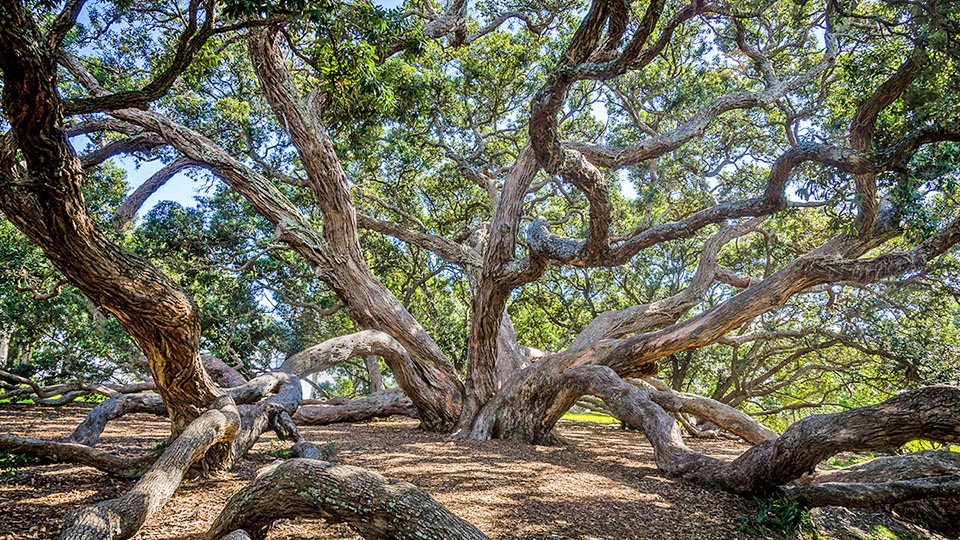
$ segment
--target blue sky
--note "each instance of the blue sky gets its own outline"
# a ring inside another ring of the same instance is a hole
[[[176,202],[186,207],[196,206],[195,197],[199,190],[209,187],[205,182],[198,182],[183,174],[177,174],[169,180],[146,201],[139,214],[141,216],[158,203],[167,200]],[[164,165],[159,160],[150,162],[141,162],[129,156],[120,156],[113,158],[113,162],[127,171],[131,190],[140,185]],[[402,0],[373,0],[373,3],[386,8],[395,8],[402,4]],[[81,140],[75,143],[78,149],[82,148],[85,141]],[[86,17],[85,9],[80,18],[81,24]]]

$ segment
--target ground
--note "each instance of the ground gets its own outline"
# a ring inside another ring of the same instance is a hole
[[[419,431],[411,419],[394,419],[372,423],[303,428],[305,437],[336,454],[335,459],[415,484],[494,539],[568,539],[573,540],[654,539],[719,540],[760,537],[744,526],[744,521],[758,512],[752,501],[665,478],[654,465],[651,448],[639,432],[621,431],[617,424],[561,421],[559,431],[570,444],[556,447],[528,446],[504,442],[452,442],[446,436]],[[35,465],[0,471],[0,540],[54,539],[64,516],[76,506],[114,497],[131,485],[89,468],[69,465]],[[185,483],[163,510],[134,538],[138,540],[189,540],[206,530],[229,496],[247,483],[257,469],[275,460],[289,446],[265,435],[232,473],[220,479]],[[0,403],[0,432],[49,439],[65,438],[91,407],[82,404],[56,409]],[[164,443],[167,431],[166,419],[145,415],[131,415],[109,424],[99,446],[128,455]],[[271,534],[269,540],[358,539],[346,526],[328,526],[320,521],[297,520],[281,523]],[[728,460],[747,448],[731,441],[688,441],[700,451]],[[883,525],[884,529],[855,516],[848,521],[865,532],[848,538],[872,538],[871,530],[883,532],[875,538],[917,538],[909,532],[887,536],[899,523]],[[825,513],[818,520],[841,524],[836,514]]]

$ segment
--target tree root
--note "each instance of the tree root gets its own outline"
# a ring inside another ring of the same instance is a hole
[[[312,459],[291,459],[269,468],[231,498],[204,538],[211,540],[250,538],[262,539],[276,519],[295,517],[321,517],[329,523],[346,523],[365,538],[408,540],[452,539],[477,540],[487,538],[483,533],[445,508],[420,489],[408,483],[392,481],[378,474],[354,467],[329,463]]]

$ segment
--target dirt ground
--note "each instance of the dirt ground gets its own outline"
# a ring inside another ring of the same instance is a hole
[[[452,442],[442,435],[418,431],[411,419],[393,419],[373,423],[303,428],[304,436],[319,445],[338,450],[335,459],[418,485],[445,506],[493,538],[534,540],[679,539],[723,540],[754,537],[744,531],[744,517],[757,514],[753,503],[737,496],[709,490],[663,477],[654,465],[651,448],[638,432],[618,430],[618,425],[562,421],[558,431],[571,442],[563,447],[527,446],[503,442]],[[91,468],[68,465],[34,465],[0,472],[0,540],[54,539],[65,516],[77,506],[115,497],[133,482],[116,480]],[[231,494],[241,488],[257,469],[276,460],[275,455],[289,445],[265,435],[230,475],[219,479],[186,483],[134,539],[141,540],[187,540],[205,531]],[[58,409],[0,404],[0,432],[47,439],[65,438],[91,407],[75,405]],[[167,420],[147,415],[132,415],[110,423],[98,446],[129,456],[166,440]],[[360,538],[344,525],[327,526],[323,521],[298,520],[281,522],[271,533],[270,540],[343,539]],[[690,445],[715,457],[732,459],[746,448],[730,441],[689,441]]]

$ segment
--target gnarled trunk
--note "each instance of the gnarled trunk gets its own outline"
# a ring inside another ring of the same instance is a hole
[[[0,10],[0,65],[4,78],[3,96],[5,113],[12,126],[12,137],[0,142],[0,209],[15,226],[43,250],[52,263],[87,296],[114,315],[140,346],[148,359],[154,380],[168,410],[174,437],[199,415],[218,393],[202,366],[198,352],[200,329],[198,310],[194,302],[158,269],[109,241],[95,226],[88,212],[82,191],[85,172],[64,132],[57,83],[56,51],[48,47],[38,27],[18,2],[6,2]],[[18,161],[16,149],[22,152],[23,162]]]

